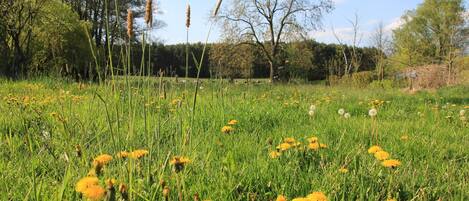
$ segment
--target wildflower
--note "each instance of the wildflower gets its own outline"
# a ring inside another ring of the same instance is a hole
[[[313,143],[318,142],[318,138],[316,137],[310,137],[309,139],[308,137],[308,142],[311,143]]]
[[[130,158],[135,159],[139,159],[147,155],[148,155],[149,151],[148,150],[144,150],[143,149],[139,150],[136,150],[130,153],[129,156]]]
[[[274,159],[277,158],[281,155],[281,153],[277,151],[271,151],[269,154],[270,158]]]
[[[291,148],[293,146],[289,143],[281,143],[281,144],[277,146],[277,149],[281,151],[285,151]]]
[[[221,131],[226,134],[229,134],[234,131],[234,128],[230,126],[226,126],[222,127]]]
[[[228,123],[228,125],[235,125],[239,122],[236,120],[230,120]]]
[[[82,193],[88,188],[92,186],[95,186],[99,184],[99,179],[96,177],[85,177],[81,179],[76,183],[75,189],[76,191]]]
[[[295,198],[291,201],[310,201],[310,199],[308,198],[301,197],[297,198]]]
[[[341,173],[345,173],[343,174],[348,173],[349,170],[346,168],[345,167],[341,167],[338,171]]]
[[[338,110],[338,114],[342,116],[345,114],[345,110],[342,108]]]
[[[314,192],[310,194],[306,197],[310,200],[308,201],[326,201],[328,200],[326,195],[324,193],[320,192]]]
[[[117,152],[117,157],[120,158],[127,158],[128,157],[130,153],[126,151],[122,151],[118,153]]]
[[[164,198],[167,200],[169,196],[170,190],[168,186],[165,186],[162,192]]]
[[[368,113],[370,117],[375,117],[377,114],[377,110],[375,108],[371,108],[373,109],[370,109]]]
[[[319,149],[320,148],[320,144],[317,142],[313,143],[309,143],[308,147],[310,150],[314,150],[315,151]]]
[[[325,144],[321,143],[319,144],[320,146],[320,148],[325,148],[329,147]]]
[[[183,102],[179,99],[173,99],[171,103],[173,106],[177,106],[181,104]]]
[[[123,200],[128,200],[128,192],[127,185],[126,185],[123,183],[122,182],[119,186],[119,191]]]
[[[379,151],[382,151],[382,148],[378,146],[373,146],[369,148],[368,151],[369,154],[373,154]]]
[[[282,195],[279,195],[276,200],[277,201],[287,201],[286,197]]]
[[[172,160],[171,158],[170,165],[171,163],[174,167],[175,172],[179,172],[183,170],[186,164],[191,162],[188,158],[181,156],[175,156],[175,158],[174,156]]]
[[[104,182],[107,184],[105,185],[109,187],[110,185],[112,187],[113,186],[117,183],[116,179],[108,179]]]
[[[401,165],[401,162],[397,160],[391,159],[390,160],[386,160],[381,163],[382,165],[382,166],[390,168],[395,168]]]
[[[381,161],[386,160],[389,158],[390,154],[388,152],[384,151],[379,151],[375,153],[374,156],[376,159]]]
[[[102,200],[104,197],[106,192],[104,188],[100,186],[96,185],[95,185],[86,189],[86,190],[82,192],[83,196],[84,197],[90,200]]]
[[[351,117],[350,113],[345,113],[344,115],[344,119],[345,118],[347,119]]]
[[[109,163],[113,158],[111,155],[105,154],[103,154],[98,156],[93,160],[93,164],[96,166],[103,166]]]
[[[459,113],[460,116],[465,116],[465,110],[460,110]]]
[[[309,110],[308,115],[310,116],[314,116],[315,112],[314,110]]]
[[[316,106],[315,105],[311,105],[309,108],[310,111],[315,111],[316,110]]]
[[[296,141],[294,138],[288,137],[290,138],[286,138],[282,141],[284,141],[284,143],[294,144]]]

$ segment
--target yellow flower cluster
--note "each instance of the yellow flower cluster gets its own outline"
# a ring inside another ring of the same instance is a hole
[[[398,160],[392,159],[388,159],[390,158],[390,154],[382,149],[381,147],[375,145],[369,148],[368,151],[369,154],[373,154],[375,158],[379,161],[381,161],[381,165],[388,168],[395,168],[401,165],[401,162]]]
[[[372,100],[369,102],[369,106],[374,107],[372,108],[377,108],[383,105],[385,102],[386,101],[382,100],[374,99],[376,100]]]
[[[192,161],[188,158],[183,156],[175,156],[170,160],[170,164],[173,165],[174,169],[175,172],[177,173],[183,170],[186,165],[187,164],[191,162]]]
[[[327,196],[323,193],[321,192],[314,192],[304,197],[298,197],[291,200],[294,201],[326,201],[328,200]],[[279,201],[287,201],[286,197],[282,195],[279,195],[276,200]]]
[[[274,159],[279,157],[283,154],[281,153],[291,149],[296,148],[300,150],[304,150],[305,146],[301,146],[303,144],[292,137],[288,137],[283,139],[282,143],[276,146],[276,150],[272,151],[269,152],[269,157]],[[327,144],[319,143],[319,139],[316,137],[312,137],[307,139],[308,143],[308,145],[306,145],[306,149],[307,148],[310,150],[316,151],[322,148],[327,148]]]
[[[229,134],[235,131],[235,128],[232,126],[236,126],[238,123],[238,121],[233,119],[233,120],[228,121],[227,125],[222,127],[221,132],[225,134]]]
[[[308,148],[311,150],[316,151],[320,149],[321,148],[327,148],[327,145],[322,143],[319,143],[319,139],[316,137],[311,137],[309,138],[308,139],[308,143],[309,141]]]
[[[148,152],[150,151],[142,149],[138,149],[131,152],[123,151],[120,152],[116,154],[118,158],[125,158],[138,159],[142,158],[150,153]]]
[[[99,179],[96,177],[84,177],[77,182],[75,186],[75,190],[83,195],[83,197],[89,200],[102,200],[104,197],[106,193],[105,189],[99,185]]]

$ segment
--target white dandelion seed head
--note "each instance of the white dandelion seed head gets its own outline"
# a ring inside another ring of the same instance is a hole
[[[375,117],[377,114],[377,110],[375,108],[371,108],[373,109],[370,109],[368,114],[370,115],[368,116]]]
[[[316,110],[316,106],[315,105],[311,105],[309,108],[310,111],[315,111]]]
[[[461,116],[465,116],[465,112],[467,111],[464,110],[460,110],[459,115]]]
[[[344,119],[345,118],[347,119],[351,117],[351,114],[349,113],[345,113],[344,115]]]
[[[345,114],[345,110],[342,108],[338,110],[338,114],[342,116]]]
[[[315,112],[314,110],[311,110],[308,112],[309,116],[314,116]]]

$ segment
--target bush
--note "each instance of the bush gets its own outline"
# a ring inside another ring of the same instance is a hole
[[[373,80],[373,73],[370,71],[363,71],[365,72],[360,72],[352,74],[351,81],[352,81],[352,85],[355,87],[363,88],[368,86]]]

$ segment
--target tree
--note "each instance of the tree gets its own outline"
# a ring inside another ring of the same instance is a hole
[[[23,0],[2,0],[0,3],[0,21],[2,22],[1,29],[3,33],[2,42],[6,47],[4,55],[7,55],[7,62],[5,72],[8,76],[17,77],[21,74],[25,73],[27,66],[30,61],[32,48],[33,34],[33,28],[41,8],[50,0],[39,0],[35,1]]]
[[[394,31],[394,37],[396,54],[395,58],[408,66],[428,64],[428,63],[445,64],[451,70],[456,53],[461,50],[463,36],[462,32],[464,28],[464,17],[463,15],[464,9],[462,0],[443,1],[439,0],[425,0],[417,9],[406,13],[401,19],[406,23],[401,27]]]
[[[359,68],[361,64],[362,55],[359,54],[357,50],[359,45],[360,45],[362,39],[362,35],[360,32],[359,19],[358,14],[355,14],[355,19],[353,20],[348,19],[347,21],[349,22],[352,27],[353,36],[352,39],[351,44],[350,59],[347,55],[347,52],[343,39],[340,38],[335,31],[333,27],[332,26],[332,31],[334,36],[339,44],[341,49],[345,64],[344,69],[344,73],[347,77],[348,76],[353,68],[354,72],[358,72]]]
[[[376,28],[374,32],[371,37],[371,45],[377,49],[376,56],[375,54],[374,58],[376,65],[376,71],[378,75],[378,76],[379,81],[384,79],[386,62],[386,52],[388,51],[390,43],[389,37],[386,34],[385,26],[384,26],[383,22],[380,22]]]
[[[252,0],[248,1],[240,0],[233,0],[231,4],[221,12],[220,17],[223,23],[223,28],[227,35],[235,37],[238,42],[250,44],[262,50],[269,63],[270,72],[269,77],[272,83],[278,78],[278,67],[280,62],[278,58],[282,43],[290,38],[297,36],[305,36],[305,33],[319,28],[321,19],[324,14],[329,12],[333,9],[332,0]]]
[[[252,68],[254,59],[254,55],[251,46],[247,44],[236,44],[226,41],[221,43],[213,44],[209,54],[210,65],[215,72],[217,77],[227,77],[231,79],[238,78],[251,78],[252,72]]]

